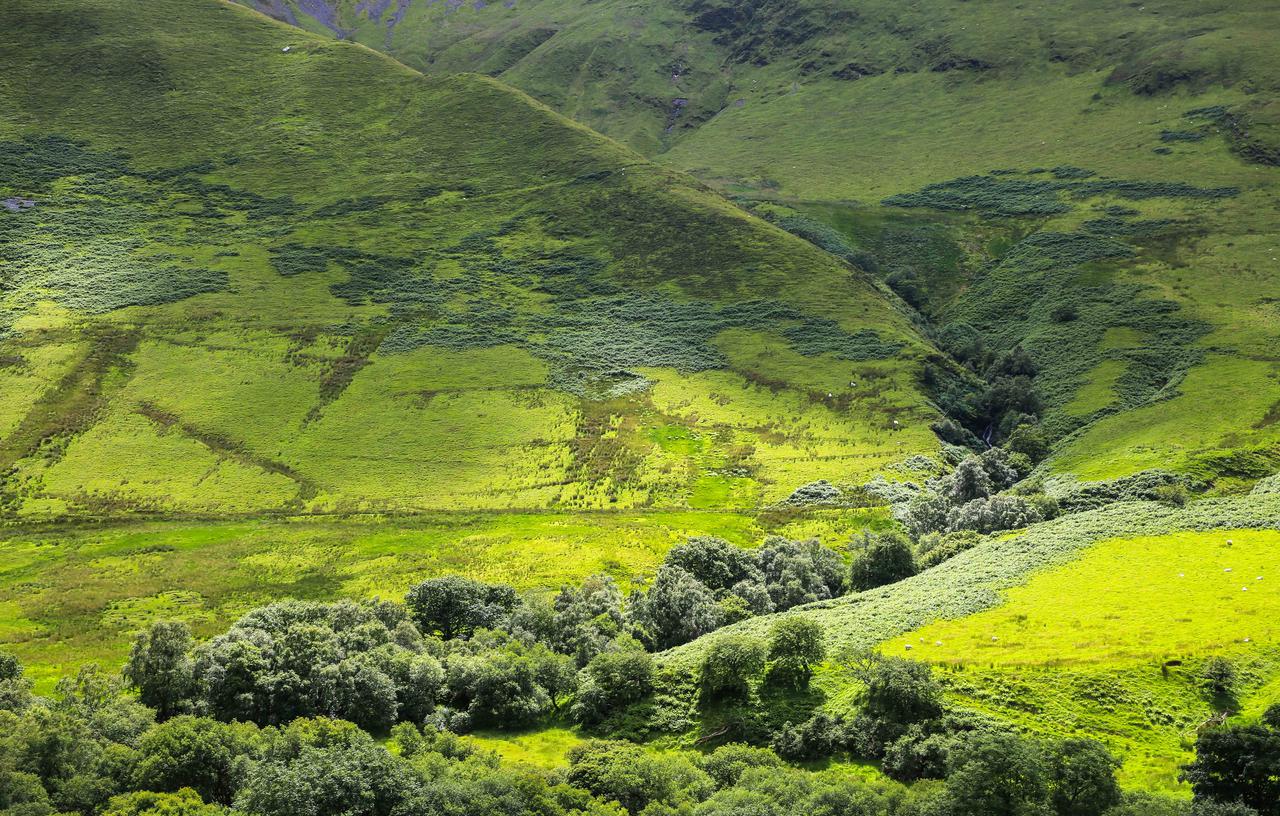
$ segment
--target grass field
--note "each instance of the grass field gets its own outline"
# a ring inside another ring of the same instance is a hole
[[[19,655],[42,690],[76,666],[93,660],[109,667],[123,661],[135,633],[156,619],[184,619],[201,635],[215,634],[248,610],[279,598],[400,598],[412,583],[439,574],[460,574],[530,590],[550,590],[600,572],[615,576],[624,588],[650,575],[668,548],[692,535],[715,535],[743,546],[759,545],[766,534],[817,538],[841,548],[858,529],[885,525],[884,511],[825,511],[773,518],[714,511],[539,513],[442,513],[411,517],[305,517],[256,520],[43,525],[6,531],[0,539],[0,646]]]
[[[1064,665],[1133,660],[1169,660],[1228,651],[1247,642],[1262,648],[1280,645],[1280,583],[1273,574],[1280,551],[1280,532],[1272,530],[1227,530],[1101,541],[1069,565],[1034,576],[1027,584],[1011,589],[1000,607],[959,620],[937,622],[883,645],[889,653],[913,643],[919,657],[937,662],[964,661],[1002,665]]]
[[[1276,625],[1280,593],[1273,585],[1280,533],[1274,530],[1222,530],[1103,540],[1085,550],[1078,560],[1035,574],[1024,584],[1007,590],[1000,605],[966,617],[934,622],[882,644],[882,652],[915,656],[938,664],[954,701],[1053,736],[1090,734],[1104,739],[1126,757],[1125,780],[1130,786],[1177,789],[1176,766],[1191,759],[1195,727],[1222,706],[1254,716],[1280,698],[1280,629]],[[1196,671],[1210,655],[1228,655],[1244,678],[1237,700],[1220,701],[1200,691]]]

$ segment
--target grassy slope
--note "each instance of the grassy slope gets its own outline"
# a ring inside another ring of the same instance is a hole
[[[885,514],[878,510],[855,512],[829,510],[773,517],[737,512],[693,511],[592,513],[430,513],[411,517],[305,517],[171,522],[36,524],[8,530],[0,548],[0,645],[20,655],[42,689],[84,662],[122,663],[135,632],[154,618],[186,619],[198,633],[212,634],[222,630],[246,610],[278,598],[401,597],[410,584],[434,575],[455,573],[532,590],[551,589],[602,571],[615,576],[624,587],[650,574],[668,548],[692,535],[709,534],[749,547],[771,534],[819,538],[836,547],[858,529],[885,525]]]
[[[954,703],[1001,717],[1037,734],[1090,736],[1106,741],[1126,762],[1122,780],[1130,787],[1178,789],[1177,766],[1188,758],[1188,733],[1224,705],[1256,715],[1277,698],[1280,646],[1271,622],[1277,601],[1265,564],[1274,566],[1280,506],[1273,495],[1207,500],[1178,510],[1147,503],[1129,503],[1067,517],[994,539],[899,584],[805,607],[798,612],[824,625],[831,664],[816,677],[817,691],[798,711],[794,700],[784,715],[795,722],[805,707],[821,706],[833,712],[847,711],[858,695],[859,684],[841,667],[846,656],[871,647],[936,663]],[[1238,704],[1209,699],[1199,691],[1197,674],[1206,657],[1223,653],[1237,663],[1244,679]],[[699,641],[666,654],[675,666],[694,664],[706,643]],[[737,623],[736,630],[765,635],[775,615]],[[701,731],[712,734],[719,724],[713,720],[701,723]],[[1162,673],[1161,664],[1169,659],[1183,662]],[[1239,544],[1229,549],[1222,545],[1228,537]],[[1240,592],[1242,583],[1263,584]]]
[[[483,77],[426,78],[360,46],[323,41],[225,3],[22,2],[0,8],[0,97],[11,114],[0,127],[0,199],[34,200],[34,208],[0,209],[0,256],[9,286],[0,295],[0,508],[9,522],[0,545],[0,641],[26,659],[43,687],[78,662],[122,660],[132,632],[156,616],[183,616],[210,633],[249,607],[283,596],[398,595],[413,580],[447,571],[544,588],[603,569],[626,581],[650,571],[671,543],[701,532],[751,545],[769,532],[839,541],[883,513],[759,514],[762,505],[817,477],[853,481],[937,444],[926,428],[931,411],[914,382],[926,345],[868,279],[679,176]],[[353,510],[388,512],[372,521],[323,515]],[[815,325],[829,348],[794,332]],[[83,527],[49,518],[111,519]]]
[[[1138,206],[1144,218],[1177,218],[1182,223],[1139,245],[1138,257],[1106,265],[1106,283],[1143,287],[1142,298],[1179,304],[1188,322],[1179,352],[1190,356],[1160,375],[1165,384],[1136,395],[1123,386],[1133,353],[1108,347],[1101,336],[1065,340],[1040,320],[1006,333],[1005,345],[1021,340],[1046,359],[1069,347],[1071,360],[1045,359],[1057,382],[1049,403],[1057,436],[1069,435],[1050,472],[1087,480],[1112,478],[1159,466],[1227,479],[1256,478],[1263,469],[1223,466],[1221,454],[1264,448],[1278,465],[1276,303],[1280,288],[1274,269],[1276,169],[1239,158],[1241,144],[1251,142],[1280,156],[1280,59],[1271,43],[1280,10],[1276,2],[1208,3],[1179,0],[1133,5],[1077,0],[1029,9],[1013,0],[985,3],[800,0],[738,4],[713,0],[672,0],[637,11],[623,2],[582,4],[545,0],[505,4],[403,2],[380,14],[379,5],[333,0],[333,29],[430,71],[480,70],[501,76],[567,114],[738,196],[815,202],[858,243],[898,256],[904,244],[884,240],[881,199],[966,175],[1071,165],[1113,178],[1240,187],[1240,196],[1207,204],[1154,198]],[[967,256],[959,274],[974,278],[1009,245],[984,243],[990,223],[961,223],[921,210],[924,227],[942,225]],[[1074,230],[1099,207],[1131,203],[1101,197],[1086,202],[1070,217],[1019,219],[1012,232]],[[1219,105],[1239,114],[1238,126],[1205,127],[1183,113]],[[961,288],[958,303],[937,305],[950,320],[974,318]],[[1086,315],[1100,329],[1126,325],[1116,315]],[[1199,133],[1207,139],[1162,141],[1162,134]],[[996,287],[996,295],[1017,291],[1017,278]],[[1096,274],[1074,286],[1096,286]]]
[[[755,507],[817,477],[855,480],[902,456],[934,448],[913,372],[924,345],[875,288],[859,275],[698,187],[483,77],[425,78],[368,50],[306,36],[233,5],[23,4],[6,5],[4,73],[3,98],[12,111],[0,139],[42,138],[4,178],[5,195],[34,198],[34,209],[0,214],[18,286],[6,299],[2,463],[9,509],[24,514],[496,508]],[[797,351],[785,333],[811,325],[827,327],[828,347]]]

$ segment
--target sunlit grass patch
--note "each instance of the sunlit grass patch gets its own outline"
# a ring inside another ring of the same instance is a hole
[[[759,544],[766,532],[752,516],[735,512],[684,512],[547,514],[513,513],[439,514],[402,518],[308,518],[223,522],[146,522],[114,525],[50,526],[8,531],[0,542],[0,648],[11,649],[23,659],[40,688],[46,691],[59,676],[88,661],[114,667],[125,658],[134,631],[159,618],[186,619],[200,636],[212,634],[250,608],[281,598],[400,598],[412,583],[434,575],[459,574],[534,591],[553,590],[597,572],[610,573],[625,587],[651,573],[668,548],[692,535],[716,535],[743,546]]]
[[[505,761],[531,764],[545,768],[554,768],[568,765],[566,755],[570,749],[585,740],[577,732],[562,728],[548,728],[542,730],[513,734],[502,732],[479,732],[466,737],[478,748],[495,752]]]
[[[1280,378],[1272,362],[1214,354],[1203,364],[1192,369],[1178,387],[1179,394],[1171,399],[1103,419],[1071,441],[1050,461],[1053,472],[1074,474],[1085,480],[1115,478],[1151,468],[1177,469],[1187,467],[1195,454],[1280,440],[1280,423],[1266,422],[1267,413],[1280,399]]]
[[[936,662],[968,662],[1015,665],[1049,665],[1177,658],[1229,650],[1244,644],[1264,646],[1280,643],[1280,531],[1224,530],[1103,541],[1091,547],[1075,562],[1035,575],[1024,585],[1008,589],[1004,603],[992,609],[957,620],[935,622],[883,645],[885,653],[900,654],[910,644],[913,656]]]

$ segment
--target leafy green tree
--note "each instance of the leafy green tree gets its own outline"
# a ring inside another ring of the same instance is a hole
[[[735,786],[723,788],[693,809],[694,816],[794,816],[799,813],[816,816],[886,816],[896,813],[917,813],[915,809],[905,809],[891,797],[882,796],[868,786],[852,785],[837,776],[815,773],[787,767],[765,766],[745,769]]]
[[[844,748],[848,740],[848,732],[843,721],[824,712],[819,711],[798,727],[786,722],[775,736],[772,745],[773,750],[786,759],[795,760],[805,760],[822,758]]]
[[[197,791],[187,788],[171,793],[140,791],[114,796],[100,816],[222,816],[229,813],[225,808],[203,802]]]
[[[468,713],[471,726],[524,726],[553,710],[553,693],[564,693],[573,678],[571,659],[554,653],[541,644],[527,645],[498,632],[479,631],[471,641],[459,641],[445,662],[449,704]]]
[[[760,570],[752,553],[718,538],[701,536],[692,538],[672,548],[664,558],[664,563],[683,569],[714,592],[727,590],[744,581],[758,582],[762,580]]]
[[[1006,352],[996,359],[987,370],[986,376],[989,381],[1001,377],[1026,377],[1031,378],[1037,375],[1038,369],[1031,356],[1023,347],[1019,345]]]
[[[1182,779],[1190,783],[1197,800],[1222,803],[1241,802],[1253,808],[1263,816],[1280,816],[1280,731],[1260,724],[1234,727],[1208,729],[1201,733],[1196,743],[1196,759],[1183,769]]]
[[[17,816],[45,816],[54,812],[49,796],[39,776],[35,774],[3,767],[0,763],[0,812]],[[4,719],[0,719],[0,726],[5,725]]]
[[[936,718],[942,714],[942,691],[927,664],[900,658],[871,655],[862,659],[856,667],[857,673],[866,686],[866,711],[873,717],[904,725],[921,722]]]
[[[720,614],[713,593],[693,576],[679,567],[665,565],[659,569],[653,584],[645,591],[635,596],[631,611],[632,618],[645,634],[646,638],[655,649],[665,649],[686,643],[714,630],[720,625]]]
[[[956,743],[956,737],[946,733],[938,733],[917,723],[908,727],[903,735],[886,747],[882,761],[882,768],[886,775],[901,782],[913,782],[924,778],[940,779],[945,777],[951,751]]]
[[[763,767],[782,767],[783,763],[780,757],[772,750],[740,743],[729,743],[719,747],[699,761],[700,768],[713,779],[717,788],[722,789],[734,786],[748,769]]]
[[[141,734],[154,724],[155,712],[124,693],[119,675],[103,671],[97,664],[86,664],[78,669],[75,675],[61,678],[55,686],[54,699],[50,707],[56,712],[68,714],[84,723],[97,740],[125,745],[134,745]]]
[[[1201,684],[1205,691],[1214,697],[1225,698],[1231,698],[1234,694],[1238,679],[1238,674],[1233,664],[1227,659],[1215,656],[1206,661],[1200,673]]]
[[[907,529],[914,538],[918,540],[926,534],[946,531],[951,504],[947,497],[930,490],[922,490],[914,496],[902,507],[895,511],[895,516]]]
[[[974,530],[962,530],[942,535],[933,532],[922,536],[918,544],[918,555],[917,564],[922,571],[942,563],[960,553],[976,546],[984,539]]]
[[[1004,494],[971,501],[948,512],[947,529],[952,532],[971,531],[981,534],[1024,527],[1042,521],[1044,517],[1037,506],[1022,496]]]
[[[772,535],[756,553],[765,584],[776,611],[784,611],[798,605],[838,597],[845,592],[848,570],[839,554],[817,540],[793,541]]]
[[[973,736],[952,751],[952,764],[947,780],[947,795],[952,813],[988,816],[1049,816],[1052,812],[1049,805],[1049,784],[1041,753],[1036,745],[1009,733],[984,733]]]
[[[1049,453],[1051,449],[1051,441],[1048,433],[1040,424],[1022,424],[1011,432],[1004,446],[1010,453],[1023,455],[1030,462],[1034,463],[1042,461]]]
[[[516,607],[518,600],[512,587],[501,585],[491,585],[456,575],[430,579],[411,587],[405,601],[415,622],[424,633],[437,633],[445,640],[468,636],[478,628],[499,628]]]
[[[623,597],[613,578],[607,575],[595,575],[587,578],[579,586],[564,586],[555,599],[552,611],[552,634],[548,641],[559,651],[573,656],[579,667],[584,666],[596,655],[605,649],[613,638],[621,632],[624,624]]]
[[[974,500],[986,498],[993,493],[994,487],[981,459],[976,456],[970,456],[962,460],[948,479],[947,497],[953,505],[962,505]]]
[[[559,710],[560,699],[576,690],[578,683],[578,674],[572,658],[555,652],[542,644],[535,644],[528,650],[535,666],[534,672],[536,681],[547,693],[551,702],[551,709],[553,713]]]
[[[1266,725],[1274,729],[1280,729],[1280,702],[1272,705],[1266,709],[1261,717],[1261,722]]]
[[[4,652],[0,652],[0,711],[8,711],[19,712],[32,703],[31,684],[24,674],[24,668],[16,657]]]
[[[917,570],[911,544],[905,536],[895,532],[876,534],[864,532],[861,538],[860,547],[850,569],[850,583],[853,589],[862,591],[893,583],[915,575]]]
[[[588,724],[599,722],[611,712],[641,699],[653,690],[654,674],[653,659],[633,637],[621,636],[606,650],[595,656],[582,672],[583,676],[571,712],[575,720]]]
[[[1032,418],[1037,417],[1043,412],[1043,405],[1035,390],[1031,378],[1026,376],[1001,376],[991,381],[983,396],[982,404],[985,415],[989,418],[993,426],[999,427],[1003,418],[1009,415],[1026,415]]]
[[[436,657],[429,654],[396,650],[384,658],[382,665],[396,686],[397,714],[399,719],[417,723],[423,723],[435,708],[445,682],[444,668]]]
[[[243,786],[235,798],[235,810],[251,816],[318,816],[322,814],[342,814],[346,816],[392,816],[422,785],[405,763],[395,757],[353,724],[335,720],[308,720],[302,719],[269,736],[262,757],[248,766]]]
[[[33,814],[46,814],[45,802],[52,811],[92,814],[102,808],[110,797],[124,791],[136,753],[118,738],[132,743],[151,721],[152,711],[120,696],[108,677],[94,667],[87,667],[76,676],[61,683],[55,701],[35,703],[18,714],[0,711],[0,802],[7,798],[9,807],[26,808]]]
[[[824,634],[821,625],[816,622],[798,615],[793,614],[780,617],[770,629],[768,658],[774,662],[769,671],[770,679],[800,688],[807,687],[812,674],[812,667],[825,659]]]
[[[1048,759],[1048,770],[1052,804],[1058,816],[1098,816],[1121,802],[1121,792],[1114,773],[1122,765],[1100,742],[1088,739],[1068,739],[1054,746]]]
[[[1106,812],[1106,816],[1190,816],[1190,808],[1186,800],[1148,792],[1130,791],[1122,794],[1121,801]]]
[[[1003,447],[991,447],[981,453],[980,460],[983,468],[990,480],[994,490],[999,491],[1012,487],[1024,474],[1018,467],[1020,457],[1012,456]]]
[[[237,723],[223,723],[207,718],[180,715],[150,729],[141,738],[138,748],[139,754],[134,774],[136,788],[152,791],[178,793],[185,789],[193,790],[203,801],[225,804],[231,803],[240,782],[239,760],[254,753],[258,739],[258,729],[253,724]]]
[[[162,720],[191,710],[196,693],[194,666],[190,653],[193,643],[190,631],[185,623],[178,621],[158,621],[137,636],[124,669],[124,675],[139,692],[139,698],[144,704],[156,709],[157,717]]]
[[[682,755],[658,753],[627,742],[592,740],[574,747],[568,754],[569,765],[568,780],[572,784],[585,789],[606,801],[616,801],[630,813],[637,814],[654,804],[675,807],[701,801],[715,788],[710,777]]]
[[[316,712],[350,720],[365,729],[375,732],[385,732],[396,722],[398,714],[397,687],[385,669],[385,662],[365,651],[324,667],[312,676],[321,686],[323,692]]]
[[[266,724],[286,723],[296,718],[321,715],[343,717],[380,732],[404,716],[420,721],[434,707],[434,700],[424,696],[440,686],[441,673],[432,656],[421,653],[421,638],[398,605],[375,603],[284,601],[250,611],[223,634],[195,649],[194,671],[207,712],[221,719],[240,719]]]
[[[759,639],[746,634],[731,633],[718,636],[711,641],[703,655],[700,668],[701,685],[704,699],[712,700],[745,695],[749,691],[751,681],[759,676],[765,667],[767,656],[767,645]]]

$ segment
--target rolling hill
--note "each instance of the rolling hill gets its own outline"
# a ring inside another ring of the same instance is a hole
[[[560,3],[289,2],[256,3],[281,19],[380,49],[428,72],[478,71],[500,77],[565,113],[748,203],[780,203],[774,221],[816,220],[841,232],[849,245],[880,259],[881,276],[907,283],[938,332],[973,327],[997,350],[1023,344],[1047,373],[1041,380],[1056,453],[1044,471],[1066,483],[1112,479],[1167,467],[1208,482],[1257,479],[1277,468],[1276,275],[1272,210],[1280,152],[1280,61],[1272,42],[1280,11],[1276,3],[1167,2],[1119,5],[1088,0],[1053,4],[840,2],[836,0]]]
[[[6,8],[6,73],[36,79],[6,86],[5,103],[21,114],[5,124],[3,241],[9,283],[4,294],[5,357],[0,453],[5,508],[21,517],[117,513],[586,508],[752,508],[821,477],[848,480],[935,445],[914,371],[930,350],[905,317],[865,275],[729,204],[695,183],[567,121],[509,88],[477,77],[426,78],[363,48],[320,41],[230,5],[198,4],[187,12],[98,4],[47,7],[19,2]],[[236,70],[218,68],[234,42]]]
[[[913,499],[957,488],[951,473],[994,444],[1009,478],[943,505],[935,528],[912,531],[913,559],[947,551],[912,578],[795,607],[790,614],[820,625],[827,656],[806,693],[755,694],[742,706],[699,705],[696,675],[718,632],[658,653],[658,693],[618,713],[619,735],[649,737],[658,748],[707,749],[750,714],[775,732],[819,713],[855,722],[868,689],[852,667],[870,651],[930,662],[952,707],[1044,738],[1098,738],[1122,759],[1125,787],[1187,793],[1177,778],[1201,724],[1228,706],[1203,692],[1203,667],[1224,656],[1240,671],[1233,721],[1253,723],[1280,695],[1280,601],[1270,573],[1280,541],[1280,58],[1280,2],[1049,3],[853,0],[505,0],[9,0],[0,7],[0,482],[0,647],[19,655],[40,693],[88,661],[118,667],[137,633],[155,621],[180,620],[205,639],[273,600],[398,599],[420,579],[456,573],[546,598],[549,590],[605,572],[625,591],[643,588],[674,544],[711,535],[743,548],[816,539],[844,573],[863,534],[907,529]],[[581,737],[552,697],[538,730],[500,747],[553,762]],[[727,633],[765,636],[779,617],[718,596]],[[988,499],[1028,510],[1016,523],[952,523]]]
[[[481,76],[428,78],[367,49],[306,35],[230,3],[20,2],[0,9],[6,118],[0,128],[0,264],[0,503],[6,528],[0,591],[0,638],[20,652],[43,683],[89,658],[116,663],[143,619],[177,616],[212,634],[254,603],[281,596],[400,594],[414,579],[454,570],[545,588],[604,569],[625,580],[648,572],[670,545],[693,534],[718,534],[749,545],[771,531],[836,541],[879,512],[759,515],[801,485],[823,478],[851,487],[907,457],[939,450],[928,424],[938,413],[917,381],[924,359],[937,354],[893,295],[859,270],[729,203],[701,185],[557,115],[519,92]],[[369,527],[344,523],[350,513],[381,514]]]

